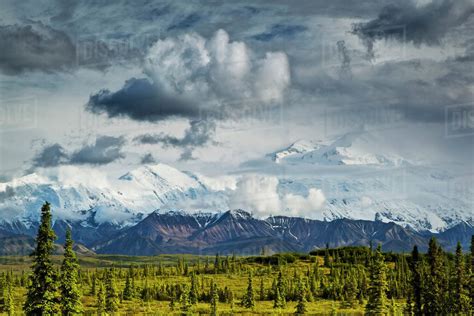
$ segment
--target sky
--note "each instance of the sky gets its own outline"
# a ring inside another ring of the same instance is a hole
[[[380,140],[377,144],[410,160],[432,165],[459,165],[467,173],[473,174],[474,108],[474,0],[330,1],[277,0],[243,1],[194,0],[190,1],[112,1],[92,0],[76,1],[44,0],[26,1],[2,0],[0,9],[0,182],[61,166],[83,166],[118,175],[144,164],[162,163],[214,177],[242,172],[246,163],[283,148],[298,140],[330,140],[351,132],[368,131]]]

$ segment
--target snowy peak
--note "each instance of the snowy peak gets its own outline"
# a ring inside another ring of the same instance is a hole
[[[321,165],[369,165],[398,166],[406,161],[395,154],[380,153],[377,144],[377,140],[371,135],[361,132],[350,133],[331,141],[324,142],[320,141],[300,140],[286,148],[269,155],[275,163],[281,163],[295,164],[299,163],[307,163]]]
[[[164,164],[142,166],[117,178],[113,178],[101,173],[94,174],[88,169],[80,167],[61,167],[48,169],[44,175],[32,174],[8,182],[0,184],[0,222],[19,220],[28,225],[37,221],[41,206],[46,200],[51,203],[54,218],[79,221],[84,221],[84,226],[92,214],[97,223],[110,222],[123,226],[134,224],[138,214],[147,214],[165,205],[169,208],[183,201],[192,200],[210,193],[197,177],[186,173]]]
[[[290,158],[301,157],[301,155],[315,150],[320,148],[321,145],[316,142],[311,141],[307,140],[299,140],[288,147],[282,150],[272,153],[268,155],[274,162],[279,163],[284,160]]]
[[[171,187],[183,189],[196,188],[201,186],[199,182],[191,176],[172,167],[164,164],[158,164],[154,165],[149,165],[138,168],[120,177],[119,180],[133,182],[138,185],[144,187],[154,187],[158,185],[162,186],[166,185]]]

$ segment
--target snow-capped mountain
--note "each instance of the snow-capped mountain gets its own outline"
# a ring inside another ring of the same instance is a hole
[[[300,140],[283,149],[268,155],[266,162],[261,160],[257,163],[258,168],[281,174],[278,189],[281,195],[289,193],[306,196],[311,188],[321,189],[327,201],[324,206],[311,212],[311,219],[332,220],[338,218],[377,220],[397,223],[404,226],[408,225],[417,230],[442,231],[463,221],[472,223],[474,210],[474,176],[464,174],[463,169],[455,165],[429,165],[401,157],[383,145],[383,141],[368,133],[361,132],[347,134],[333,140],[325,141]]]
[[[425,165],[400,157],[381,145],[379,140],[366,133],[351,133],[336,139],[327,141],[300,140],[259,160],[255,168],[244,170],[248,172],[260,173],[262,177],[274,177],[276,181],[241,181],[247,188],[236,188],[240,174],[228,176],[236,181],[221,181],[190,172],[184,172],[165,164],[144,165],[116,177],[112,177],[84,167],[62,166],[48,172],[30,174],[0,185],[0,231],[4,226],[9,231],[22,232],[38,221],[40,207],[46,199],[51,203],[55,220],[65,220],[91,229],[105,223],[119,227],[132,226],[157,209],[193,211],[197,210],[219,212],[244,206],[232,205],[232,201],[244,202],[253,197],[257,202],[262,199],[272,199],[265,207],[278,205],[279,209],[265,210],[260,214],[246,205],[245,209],[260,218],[269,214],[306,217],[317,220],[331,220],[343,218],[392,222],[421,231],[440,232],[463,222],[473,223],[474,185],[473,175],[466,175],[454,166],[444,167]],[[232,196],[239,192],[247,196],[241,197]],[[259,193],[260,186],[267,186]]]
[[[300,140],[283,149],[269,155],[274,162],[291,164],[306,163],[324,165],[367,165],[398,166],[409,162],[394,154],[382,153],[374,151],[374,141],[373,136],[359,132],[354,133],[350,133],[331,141],[322,141]]]
[[[76,181],[72,183],[66,178],[72,173],[87,173],[87,170],[74,167],[60,167],[53,176],[31,174],[0,185],[0,213],[4,222],[20,221],[27,225],[38,220],[40,207],[46,200],[52,204],[54,219],[61,219],[79,221],[88,226],[92,215],[94,222],[99,223],[109,222],[121,226],[130,225],[141,219],[143,214],[147,214],[164,206],[172,207],[182,201],[193,200],[212,194],[211,199],[219,199],[220,192],[211,191],[200,181],[196,175],[185,173],[165,164],[142,166],[115,179],[108,179],[92,174],[89,181]]]

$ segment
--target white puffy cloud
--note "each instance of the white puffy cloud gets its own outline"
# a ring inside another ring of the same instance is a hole
[[[297,216],[310,218],[314,218],[314,212],[321,210],[324,207],[326,199],[322,191],[315,188],[310,188],[306,197],[305,196],[289,193],[281,197],[278,191],[278,186],[279,182],[278,178],[272,176],[252,175],[245,175],[237,182],[236,189],[230,194],[229,205],[232,209],[239,208],[249,211],[256,217],[266,217],[272,215],[276,215]]]
[[[236,208],[240,208],[250,212],[257,217],[263,217],[271,215],[281,210],[280,198],[277,192],[278,180],[276,177],[272,177],[257,175],[245,175],[238,181],[236,190],[232,192],[229,202],[229,206],[234,209]]]
[[[311,188],[308,192],[308,197],[292,194],[286,194],[283,200],[287,211],[290,215],[311,218],[315,216],[314,212],[321,209],[324,206],[326,199],[323,193],[320,189]]]
[[[206,39],[195,33],[184,34],[175,38],[169,38],[157,41],[149,50],[144,66],[144,72],[151,78],[158,89],[169,96],[175,96],[191,101],[213,106],[225,104],[239,105],[247,100],[254,102],[279,102],[283,101],[285,90],[290,86],[290,68],[287,56],[284,52],[268,52],[263,56],[258,56],[243,42],[231,41],[227,32],[221,29],[216,32],[211,39]]]

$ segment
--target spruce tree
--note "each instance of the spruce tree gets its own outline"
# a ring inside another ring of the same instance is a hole
[[[252,276],[250,272],[249,271],[248,278],[248,283],[247,290],[244,296],[242,301],[242,305],[246,308],[253,308],[255,305],[254,292],[252,282]]]
[[[15,306],[14,302],[12,285],[10,280],[8,280],[4,287],[4,293],[3,297],[4,303],[4,311],[8,314],[6,315],[10,316],[15,314]]]
[[[445,313],[444,306],[446,298],[445,288],[447,283],[444,263],[443,252],[436,240],[433,236],[430,240],[427,256],[429,268],[429,273],[427,277],[426,287],[424,289],[424,313],[430,315],[437,315]]]
[[[264,301],[265,300],[265,296],[264,281],[262,276],[260,279],[260,284],[259,299],[260,301]]]
[[[411,290],[409,296],[410,301],[406,303],[410,305],[409,311],[413,310],[413,313],[416,315],[422,315],[422,285],[421,266],[421,262],[417,246],[415,245],[411,254],[411,261],[410,265],[411,275]],[[413,299],[413,309],[411,307],[412,301]]]
[[[109,269],[106,273],[105,292],[105,310],[108,312],[114,312],[118,310],[119,304],[118,295],[114,279],[114,274],[113,269]]]
[[[330,266],[329,249],[329,245],[327,242],[324,255],[324,265],[325,267],[329,267]]]
[[[73,242],[69,228],[66,232],[65,247],[64,257],[61,268],[61,278],[60,282],[61,298],[61,310],[63,315],[71,315],[81,313],[82,311],[81,295],[79,287],[79,264],[75,253],[73,250]]]
[[[32,272],[30,276],[26,300],[24,306],[25,315],[51,315],[58,313],[58,304],[59,300],[57,286],[57,272],[53,265],[51,258],[54,248],[54,241],[56,237],[53,230],[52,231],[50,204],[46,201],[41,210],[41,221],[36,240],[36,247],[32,254],[33,259]]]
[[[306,288],[300,278],[298,281],[297,298],[298,302],[296,306],[296,311],[294,312],[298,315],[302,315],[306,313],[307,312],[306,305]]]
[[[97,294],[96,291],[96,286],[97,280],[96,273],[94,273],[92,277],[91,283],[92,282],[90,291],[90,295],[95,296]]]
[[[191,306],[189,299],[189,291],[186,285],[184,288],[181,294],[180,299],[181,306],[180,308],[182,312],[188,312]]]
[[[458,241],[457,245],[455,259],[454,283],[453,296],[453,309],[449,312],[454,312],[457,314],[467,314],[470,309],[470,300],[466,282],[467,280],[461,244]]]
[[[97,313],[99,316],[104,314],[106,311],[106,292],[104,286],[102,282],[99,282],[99,287],[97,293]]]
[[[286,297],[286,289],[285,284],[282,273],[280,270],[279,272],[277,281],[276,286],[280,293],[284,300]],[[286,305],[286,302],[284,302],[284,305]]]
[[[196,278],[195,273],[192,273],[191,276],[191,285],[189,293],[189,299],[191,304],[194,305],[198,303],[198,287]]]
[[[351,270],[351,272],[346,276],[343,288],[344,292],[345,306],[353,308],[356,304],[357,298],[357,283],[354,275]]]
[[[130,278],[130,274],[127,274],[126,279],[125,286],[123,292],[123,300],[132,300],[132,299],[134,295]]]
[[[382,255],[381,246],[379,245],[376,250],[371,261],[370,272],[370,279],[368,293],[368,301],[366,307],[366,314],[371,315],[384,315],[387,313],[386,290],[387,292],[386,267],[383,254]]]
[[[216,316],[217,314],[217,307],[219,299],[219,297],[217,287],[214,282],[211,285],[210,301],[211,309],[211,315]]]
[[[274,301],[273,308],[277,309],[281,309],[285,307],[285,298],[281,295],[280,291],[277,286],[274,296]]]

